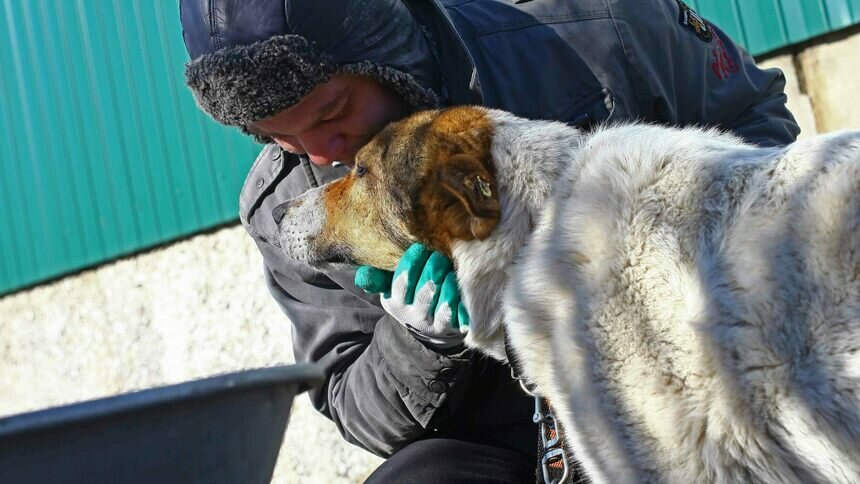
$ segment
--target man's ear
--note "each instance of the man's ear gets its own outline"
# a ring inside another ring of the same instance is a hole
[[[488,237],[500,220],[500,209],[496,182],[494,177],[480,160],[473,156],[458,153],[447,160],[439,173],[439,179],[441,186],[453,195],[461,204],[468,216],[469,230],[476,239],[482,240]]]

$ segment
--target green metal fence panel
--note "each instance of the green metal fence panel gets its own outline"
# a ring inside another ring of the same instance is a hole
[[[741,1],[737,2],[741,17],[741,22],[745,32],[746,46],[751,52],[763,52],[769,50],[775,45],[783,46],[788,44],[784,20],[781,15],[780,4],[778,0],[759,0],[757,1]]]
[[[183,81],[183,65],[186,59],[178,16],[178,1],[111,0],[0,0],[0,193],[0,252],[0,294],[237,219],[239,187],[260,146],[235,130],[218,125],[199,112]]]
[[[788,43],[797,43],[825,33],[831,30],[823,3],[818,0],[811,1],[807,0],[782,0],[782,12],[785,23]]]
[[[748,50],[752,55],[760,55],[776,49],[808,40],[820,35],[860,23],[860,0],[692,0],[688,2],[704,17],[719,27]]]
[[[825,0],[825,5],[830,25],[834,28],[842,28],[853,24],[856,20],[852,12],[851,3],[847,0]]]

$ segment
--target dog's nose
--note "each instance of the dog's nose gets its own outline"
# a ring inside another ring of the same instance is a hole
[[[286,214],[288,209],[289,202],[285,202],[277,206],[273,210],[272,215],[275,223],[278,224],[282,221]]]

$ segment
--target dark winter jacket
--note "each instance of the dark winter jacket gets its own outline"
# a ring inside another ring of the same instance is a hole
[[[424,28],[436,53],[444,86],[439,96],[448,104],[479,104],[504,109],[521,116],[560,120],[586,128],[602,122],[638,119],[674,125],[711,125],[731,130],[750,141],[768,146],[792,142],[800,130],[785,107],[784,78],[779,70],[762,70],[720,30],[702,22],[678,0],[463,0],[437,1],[404,0]],[[426,348],[381,309],[378,299],[353,286],[353,271],[319,272],[284,257],[278,247],[272,209],[282,202],[343,175],[346,167],[319,168],[270,144],[262,152],[249,172],[241,196],[241,220],[263,254],[263,269],[271,292],[293,326],[293,345],[297,361],[319,361],[328,371],[326,385],[310,394],[315,407],[333,420],[346,439],[382,456],[390,455],[411,441],[432,435],[450,435],[528,450],[534,446],[536,429],[531,423],[531,401],[519,391],[505,367],[467,351],[449,355]]]

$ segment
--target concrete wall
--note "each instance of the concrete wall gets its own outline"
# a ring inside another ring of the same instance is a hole
[[[759,61],[759,65],[768,68],[778,68],[782,70],[786,78],[786,93],[788,97],[787,106],[794,115],[801,128],[800,139],[812,136],[818,133],[818,128],[811,100],[804,90],[801,89],[800,81],[794,61],[794,56],[788,54],[784,54]]]
[[[860,61],[860,33],[855,30],[852,35],[840,35],[832,40],[813,45],[800,51],[796,57],[796,62],[807,93],[812,102],[817,127],[822,133],[839,129],[860,129]]]
[[[160,384],[172,383],[232,370],[291,362],[289,324],[263,287],[260,256],[240,227],[232,227],[177,243],[172,246],[130,258],[0,300],[0,416]],[[789,103],[803,129],[803,136],[844,128],[860,129],[860,66],[856,61],[860,47],[860,34],[850,31],[761,60],[762,65],[780,67],[787,74]],[[298,400],[275,473],[275,482],[360,482],[381,460],[342,441],[332,423],[317,415],[303,395]]]
[[[768,67],[780,67],[786,75],[787,83],[788,105],[797,118],[802,128],[801,137],[843,129],[860,129],[860,34],[860,27],[853,27],[787,50],[776,55],[766,56],[759,60],[759,64]]]

